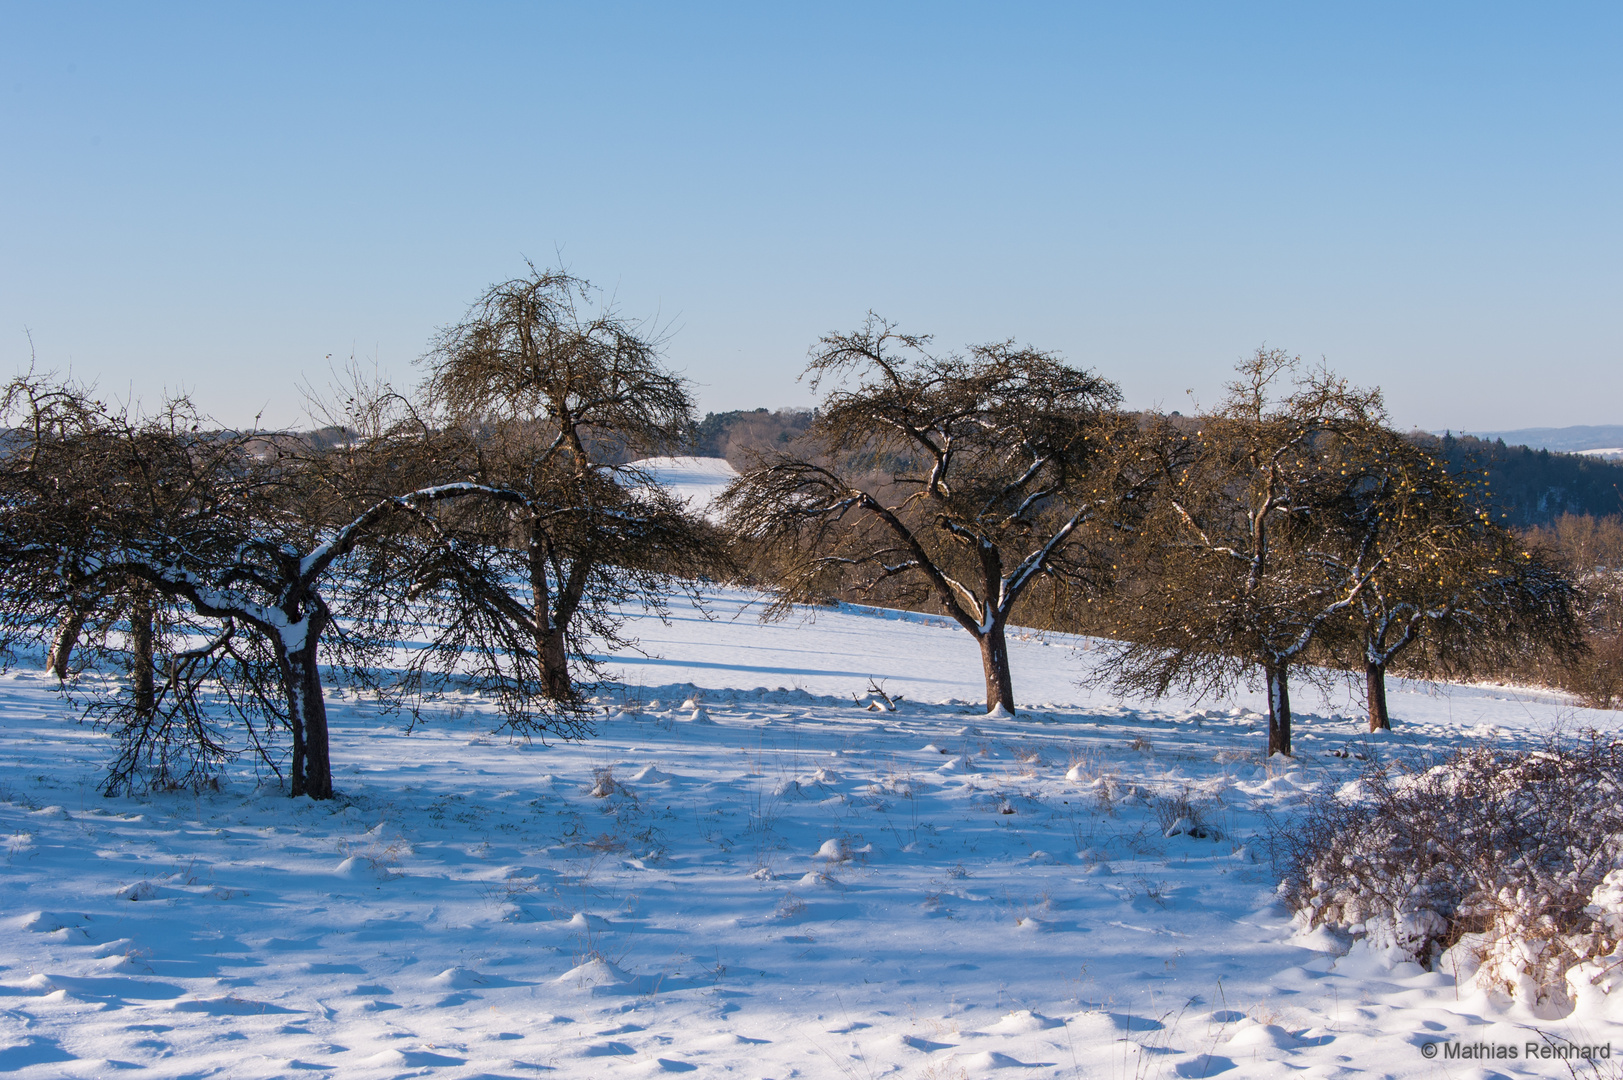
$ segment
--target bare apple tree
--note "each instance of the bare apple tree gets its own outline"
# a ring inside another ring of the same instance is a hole
[[[536,691],[560,706],[578,701],[577,680],[597,675],[594,647],[621,648],[635,644],[623,634],[627,606],[665,615],[667,596],[720,562],[712,532],[631,459],[674,451],[686,442],[692,428],[693,404],[684,380],[664,367],[658,338],[609,309],[592,307],[589,283],[561,271],[535,271],[531,275],[493,285],[459,323],[442,331],[424,361],[428,375],[424,388],[442,438],[456,443],[459,475],[506,494],[501,506],[470,507],[436,521],[450,549],[477,553],[483,568],[472,574],[468,563],[424,565],[418,575],[465,618],[447,626],[433,645],[443,656],[468,655],[505,702],[518,703]]]
[[[1006,640],[1007,623],[1038,582],[1046,582],[1058,603],[1106,588],[1111,570],[1098,534],[1115,525],[1133,499],[1132,425],[1113,411],[1121,398],[1115,384],[1045,352],[1007,342],[976,346],[961,353],[934,353],[929,338],[901,333],[872,314],[857,332],[822,337],[806,370],[814,388],[827,388],[807,437],[795,450],[760,455],[720,497],[728,525],[756,549],[772,553],[767,568],[780,615],[794,603],[820,600],[846,585],[908,605],[935,604],[975,639],[981,655],[988,711],[1014,711],[1016,702]]]
[[[1355,607],[1384,561],[1370,521],[1348,534],[1335,516],[1352,484],[1342,466],[1345,445],[1379,426],[1382,417],[1380,391],[1360,391],[1325,370],[1302,373],[1298,360],[1281,351],[1261,349],[1241,366],[1221,408],[1199,417],[1194,432],[1168,424],[1161,429],[1158,495],[1133,550],[1138,596],[1115,606],[1116,636],[1123,640],[1111,663],[1119,691],[1160,695],[1175,687],[1201,692],[1225,689],[1254,669],[1262,671],[1269,707],[1268,753],[1291,754],[1290,674],[1322,633]]]
[[[280,449],[290,441],[217,430],[180,399],[144,416],[108,409],[73,387],[38,382],[35,391],[10,399],[22,412],[0,466],[0,619],[12,634],[39,630],[40,614],[75,600],[108,599],[135,587],[184,609],[192,621],[156,656],[158,641],[137,622],[130,633],[145,656],[146,675],[136,672],[128,700],[108,713],[121,747],[108,786],[131,786],[145,769],[154,783],[199,782],[224,751],[218,732],[219,707],[247,722],[254,742],[278,724],[292,732],[290,794],[332,797],[329,738],[320,672],[321,660],[359,667],[395,635],[334,634],[334,604],[358,548],[440,503],[469,497],[498,498],[500,494],[469,483],[437,484],[359,501],[352,495],[331,503],[329,479],[312,470],[307,456]],[[78,417],[73,423],[43,423],[41,409],[67,410],[66,398]],[[155,665],[166,675],[160,688],[150,678]]]
[[[1465,478],[1453,475],[1423,447],[1389,429],[1368,429],[1339,444],[1339,472],[1345,479],[1324,515],[1331,531],[1319,541],[1328,549],[1367,545],[1375,571],[1341,627],[1325,637],[1332,663],[1343,652],[1355,671],[1362,666],[1370,731],[1390,729],[1385,676],[1394,663],[1411,675],[1459,677],[1515,665],[1517,657],[1544,656],[1566,667],[1583,651],[1578,592],[1569,575],[1540,549],[1527,546],[1483,511]]]

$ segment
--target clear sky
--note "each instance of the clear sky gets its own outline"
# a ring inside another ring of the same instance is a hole
[[[0,368],[27,367],[30,330],[39,363],[147,400],[183,387],[224,422],[302,423],[299,378],[325,382],[328,357],[359,356],[406,385],[435,327],[454,321],[489,283],[558,260],[609,291],[623,311],[669,328],[669,361],[695,381],[703,410],[808,403],[797,376],[817,335],[856,327],[870,308],[947,345],[1014,337],[1103,371],[1139,406],[1213,402],[1233,361],[1264,342],[1327,361],[1359,382],[1384,386],[1396,424],[1469,430],[1623,422],[1623,5],[1455,3],[775,4],[31,4],[0,1]]]

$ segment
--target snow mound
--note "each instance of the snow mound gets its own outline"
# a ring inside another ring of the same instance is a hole
[[[966,1071],[975,1072],[995,1069],[1012,1068],[1031,1068],[1027,1064],[1005,1054],[994,1051],[985,1051],[961,1057],[958,1062]]]
[[[378,1068],[406,1068],[425,1071],[436,1066],[452,1066],[465,1064],[465,1059],[451,1056],[432,1049],[420,1049],[401,1050],[392,1048],[362,1059],[362,1063]],[[417,1075],[416,1072],[405,1075]]]
[[[52,981],[50,977],[42,973],[37,973],[30,976],[20,984],[19,988],[28,994],[41,995],[60,991],[59,987]]]
[[[675,779],[674,775],[663,771],[652,765],[648,765],[631,774],[628,778],[632,782],[650,783],[666,783]]]
[[[573,968],[557,978],[555,982],[562,985],[586,988],[611,987],[619,987],[636,981],[634,977],[616,965],[598,956]]]
[[[1284,1050],[1295,1049],[1301,1046],[1301,1041],[1281,1027],[1273,1024],[1262,1024],[1250,1017],[1236,1025],[1235,1033],[1226,1040],[1229,1046],[1279,1049]]]
[[[602,930],[610,928],[611,924],[608,920],[602,917],[584,912],[575,912],[565,925],[578,930]]]
[[[122,887],[114,894],[116,898],[131,901],[147,901],[159,898],[160,890],[149,881],[141,880]]]
[[[530,908],[523,904],[515,902],[501,904],[499,911],[501,921],[509,923],[523,923],[540,921],[540,917]]]
[[[1186,816],[1177,819],[1165,832],[1166,838],[1172,838],[1180,836],[1187,836],[1194,839],[1217,839],[1216,830],[1197,822]]]
[[[396,1068],[408,1066],[408,1058],[404,1053],[396,1049],[387,1049],[362,1060],[364,1064],[379,1068]]]
[[[608,798],[612,796],[624,794],[624,789],[617,783],[610,770],[602,770],[595,776],[594,781],[588,792],[594,798]]]
[[[1011,1035],[1016,1034],[1027,1034],[1039,1031],[1063,1026],[1063,1021],[1050,1018],[1029,1010],[1018,1010],[1009,1013],[993,1024],[984,1029],[986,1033]]]
[[[1299,933],[1291,938],[1292,943],[1311,950],[1342,956],[1349,951],[1350,943],[1344,940],[1327,926],[1321,924],[1310,931]]]
[[[82,925],[90,920],[89,916],[81,914],[36,911],[19,917],[15,924],[19,929],[36,933],[49,933]]]
[[[177,1002],[170,1006],[171,1011],[185,1013],[200,1013],[212,1015],[241,1015],[239,1016],[291,1013],[292,1010],[268,1003],[226,995],[221,997],[192,999]]]
[[[484,975],[462,966],[452,966],[428,980],[434,986],[453,989],[464,989],[486,985],[488,981]]]
[[[851,857],[851,853],[848,843],[842,839],[835,838],[825,841],[816,852],[814,857],[829,860],[835,862],[847,862]]]
[[[393,876],[377,860],[358,855],[346,857],[331,871],[334,875],[346,879],[367,881],[386,880]]]
[[[101,973],[134,972],[151,973],[151,966],[138,958],[134,953],[127,952],[100,958],[95,965],[96,970]]]
[[[624,1067],[624,1073],[635,1076],[644,1075],[683,1074],[696,1071],[696,1066],[684,1061],[662,1057]]]

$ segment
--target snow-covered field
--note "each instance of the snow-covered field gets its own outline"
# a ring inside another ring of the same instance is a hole
[[[1361,756],[1447,748],[1478,740],[1533,746],[1553,727],[1618,727],[1618,717],[1498,688],[1393,686],[1394,735],[1370,742],[1353,701],[1300,694],[1296,762],[1264,764],[1259,699],[1125,704],[1075,684],[1089,669],[1086,642],[1030,635],[1013,644],[1019,717],[983,716],[978,656],[965,634],[932,618],[848,609],[761,627],[743,594],[719,594],[707,619],[685,608],[636,628],[652,658],[620,657],[597,739],[574,745],[518,745],[488,734],[494,718],[478,700],[451,701],[414,735],[341,690],[331,694],[338,800],[292,803],[243,765],[218,792],[104,800],[97,791],[106,740],[79,723],[45,675],[17,667],[0,679],[0,945],[0,1069],[25,1077],[541,1076],[946,1077],[1567,1076],[1569,1062],[1525,1059],[1525,1043],[1549,1037],[1623,1046],[1622,1010],[1587,1009],[1580,1020],[1544,1021],[1411,964],[1394,967],[1323,935],[1299,936],[1274,900],[1264,821],[1357,774]],[[1423,1046],[1452,1043],[1515,1044],[1516,1061],[1424,1057]],[[1184,795],[1202,810],[1206,827],[1168,837],[1162,799]],[[870,709],[869,679],[903,699],[895,712]]]
[[[673,495],[695,511],[706,512],[722,489],[739,475],[724,458],[686,456],[639,458],[632,466],[645,470]]]

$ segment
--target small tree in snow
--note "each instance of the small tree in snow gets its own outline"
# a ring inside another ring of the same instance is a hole
[[[988,712],[1016,705],[1005,634],[1010,617],[1039,580],[1047,582],[1061,601],[1105,587],[1110,567],[1093,538],[1100,524],[1114,524],[1131,492],[1130,426],[1112,412],[1120,397],[1114,384],[1038,350],[1002,343],[973,347],[964,354],[931,352],[928,338],[898,333],[890,323],[871,316],[860,330],[821,338],[807,369],[814,387],[830,384],[802,450],[764,454],[727,488],[720,500],[730,527],[770,557],[778,614],[795,602],[817,601],[845,584],[906,603],[932,601],[974,638],[981,652]]]

